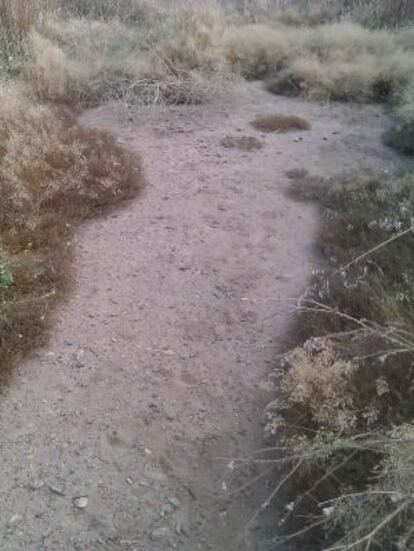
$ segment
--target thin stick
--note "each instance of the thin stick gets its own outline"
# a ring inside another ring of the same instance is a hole
[[[370,532],[364,536],[353,542],[349,544],[341,545],[335,545],[328,548],[324,551],[345,551],[350,550],[367,541],[371,541],[375,535],[379,532],[396,517],[407,507],[411,500],[408,500],[403,503],[396,509],[390,514],[386,517]]]
[[[392,242],[400,238],[413,231],[414,231],[414,225],[409,228],[397,234],[385,241],[376,246],[355,258],[347,264],[337,269],[334,273],[336,274],[341,272],[347,269],[351,266],[356,263]]]

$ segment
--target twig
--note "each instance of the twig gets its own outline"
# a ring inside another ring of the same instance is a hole
[[[355,258],[347,264],[337,269],[334,273],[339,273],[347,269],[351,266],[356,263],[380,249],[392,242],[400,238],[413,231],[414,231],[414,225],[409,228],[393,236],[387,240],[383,242]]]
[[[402,504],[390,514],[383,519],[373,530],[364,536],[349,544],[342,545],[336,546],[338,545],[331,546],[325,549],[325,551],[348,551],[356,547],[361,544],[372,540],[377,533],[379,532],[396,517],[410,504],[411,500],[407,500]]]
[[[261,511],[267,508],[277,495],[280,490],[302,465],[305,459],[300,459],[296,464],[279,483],[276,487],[271,493],[268,497],[255,512],[250,519],[247,524],[249,527],[256,518],[257,518]]]

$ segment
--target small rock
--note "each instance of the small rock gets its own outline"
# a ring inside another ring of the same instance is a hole
[[[160,517],[163,518],[169,515],[174,511],[174,507],[170,504],[164,504],[160,512]]]
[[[28,484],[29,489],[33,491],[41,489],[44,485],[44,483],[43,481],[39,479],[36,479],[31,482]]]
[[[19,524],[23,521],[23,516],[17,513],[16,513],[14,514],[13,514],[8,523],[10,527],[13,527]]]
[[[153,530],[150,536],[151,540],[154,541],[167,538],[170,534],[170,528],[166,526],[162,527],[160,527]]]
[[[77,497],[73,499],[73,506],[78,509],[85,509],[88,505],[88,498],[85,496],[80,496],[82,497]]]
[[[188,537],[190,533],[189,525],[188,524],[185,520],[181,519],[180,519],[176,522],[175,527],[175,531],[177,535],[183,535]]]
[[[180,521],[179,520],[176,524],[175,529],[175,531],[177,535],[181,535],[182,533],[182,525]]]

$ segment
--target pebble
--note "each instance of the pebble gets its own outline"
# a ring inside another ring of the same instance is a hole
[[[154,541],[161,539],[167,538],[170,534],[170,528],[166,526],[162,527],[160,527],[153,530],[150,536],[151,540]]]
[[[78,509],[85,509],[88,505],[88,498],[84,496],[82,496],[73,499],[73,506]]]
[[[183,535],[189,537],[190,531],[189,525],[188,524],[185,520],[181,519],[176,522],[175,527],[175,531],[177,535]]]
[[[29,489],[33,491],[41,489],[44,485],[44,483],[43,481],[39,479],[36,479],[29,483]]]
[[[23,520],[23,516],[17,513],[15,514],[13,514],[8,523],[10,527],[16,526],[16,525],[21,523]]]

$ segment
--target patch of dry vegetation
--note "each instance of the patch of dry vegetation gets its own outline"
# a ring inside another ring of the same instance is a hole
[[[290,531],[299,534],[303,545],[324,541],[324,548],[331,550],[404,550],[413,537],[414,507],[412,450],[414,445],[413,404],[414,373],[412,367],[414,352],[414,324],[413,295],[414,267],[411,252],[414,245],[413,206],[414,175],[382,178],[369,177],[327,182],[300,172],[293,174],[295,195],[305,199],[318,200],[325,210],[320,236],[320,248],[329,262],[325,269],[315,274],[313,283],[300,301],[296,335],[298,346],[286,354],[275,373],[275,391],[277,398],[268,408],[268,436],[280,451],[279,461],[287,473],[284,498],[292,502],[282,518],[287,533],[278,542],[288,544]],[[294,480],[289,474],[296,464]]]
[[[249,79],[258,78],[266,80],[269,89],[277,93],[298,94],[320,99],[330,98],[367,100],[392,99],[401,94],[412,79],[414,64],[412,31],[408,29],[369,29],[349,18],[337,20],[344,13],[331,4],[329,17],[323,2],[318,9],[288,10],[265,9],[255,5],[236,16],[234,10],[225,10],[213,2],[201,4],[196,2],[169,8],[165,3],[135,0],[123,0],[119,3],[69,0],[44,0],[44,4],[32,2],[22,3],[21,14],[9,9],[5,34],[6,43],[19,45],[11,57],[13,65],[22,70],[29,85],[40,99],[70,104],[94,104],[113,98],[146,103],[162,102],[197,103],[229,91],[229,83],[238,73]],[[3,0],[5,5],[15,5],[9,0]]]
[[[399,31],[371,30],[351,22],[334,22],[313,27],[302,27],[296,28],[253,24],[227,30],[224,38],[225,50],[228,62],[248,78],[262,78],[266,80],[268,89],[276,93],[297,95],[298,94],[319,99],[347,99],[370,100],[387,99],[400,90],[410,81],[414,66],[413,47],[398,41]]]
[[[110,99],[146,103],[198,103],[232,91],[231,84],[238,74],[250,79],[263,79],[273,92],[327,100],[388,101],[395,110],[396,124],[385,139],[405,152],[414,152],[414,28],[397,28],[413,14],[408,0],[355,1],[290,1],[290,11],[275,10],[267,1],[244,2],[245,9],[224,10],[215,3],[170,3],[135,0],[0,0],[0,75],[3,81],[15,76],[26,94],[2,83],[0,98],[0,333],[1,377],[8,366],[41,339],[53,304],[67,286],[72,234],[80,221],[135,195],[143,181],[139,160],[118,147],[107,134],[80,128],[61,117],[47,103],[75,106],[95,105]],[[272,497],[282,489],[291,502],[281,525],[292,528],[307,549],[312,541],[331,541],[331,550],[404,550],[413,544],[413,439],[414,264],[412,260],[414,188],[413,176],[383,179],[372,178],[326,184],[303,173],[292,174],[299,194],[320,201],[326,214],[319,244],[331,264],[315,276],[314,283],[301,302],[296,345],[275,374],[278,398],[268,409],[268,433],[285,452],[278,461],[287,471]],[[310,128],[307,122],[296,117],[272,116],[256,123],[263,132]],[[260,145],[252,137],[227,137],[222,145],[249,150]]]
[[[285,115],[277,114],[275,115],[269,115],[257,117],[251,124],[257,130],[270,133],[275,132],[284,133],[296,130],[302,131],[306,130],[310,130],[311,126],[308,121],[298,116],[292,115]]]
[[[252,136],[226,136],[221,143],[223,147],[228,148],[233,148],[238,149],[242,151],[248,152],[257,150],[263,148],[263,142]]]
[[[143,103],[197,103],[220,94],[232,77],[225,68],[217,47],[224,19],[221,12],[208,8],[204,9],[158,10],[142,6],[142,10],[121,18],[117,17],[91,18],[69,16],[65,18],[50,16],[30,34],[28,47],[30,58],[25,74],[29,85],[40,99],[69,104],[93,105],[111,99],[121,99],[125,101],[139,101]]]
[[[60,119],[51,109],[33,104],[15,90],[3,91],[0,96],[0,191],[2,199],[0,206],[0,350],[1,361],[0,378],[5,379],[11,364],[41,339],[48,322],[51,308],[69,282],[70,243],[76,226],[84,219],[99,213],[135,195],[142,185],[143,179],[139,159],[118,147],[111,136],[102,132],[83,128]]]

